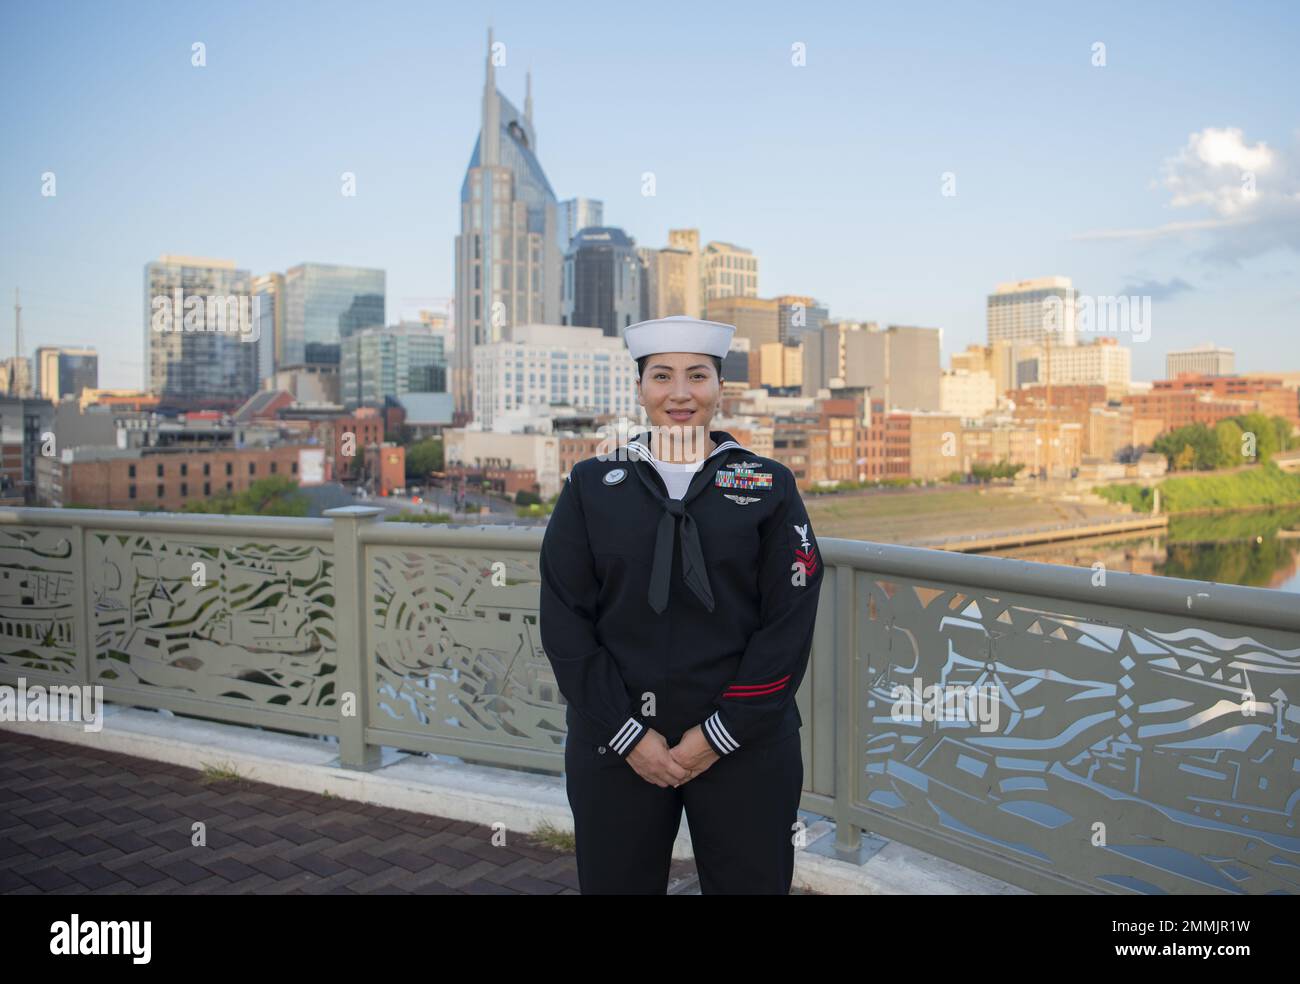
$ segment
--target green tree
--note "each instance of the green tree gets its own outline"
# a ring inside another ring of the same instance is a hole
[[[1025,466],[1021,464],[1011,464],[1006,458],[991,464],[976,463],[971,466],[971,473],[977,481],[986,483],[993,479],[1014,478]]]
[[[183,508],[185,512],[236,515],[305,516],[309,510],[309,500],[298,488],[297,481],[286,476],[271,476],[252,483],[247,490],[237,493],[223,492],[206,500],[189,503]]]
[[[1253,435],[1256,455],[1252,460],[1259,463],[1268,462],[1272,455],[1285,448],[1285,443],[1279,442],[1279,434],[1274,422],[1276,418],[1270,418],[1264,414],[1256,412],[1236,418],[1243,432]]]
[[[1198,423],[1162,433],[1152,443],[1152,451],[1166,455],[1170,469],[1189,470],[1209,470],[1215,468],[1219,455],[1219,445],[1215,434],[1206,425]]]
[[[1284,417],[1276,416],[1272,418],[1278,439],[1278,447],[1280,451],[1285,451],[1295,447],[1300,447],[1300,434],[1293,438],[1291,433],[1292,429],[1290,422]]]
[[[437,438],[427,438],[408,447],[406,453],[406,474],[409,479],[427,479],[430,472],[443,470],[443,441]]]
[[[1219,421],[1215,426],[1214,431],[1218,449],[1217,462],[1219,467],[1228,468],[1235,467],[1248,462],[1243,456],[1242,428],[1235,419],[1230,418]]]
[[[424,510],[403,510],[395,515],[391,514],[385,517],[387,522],[419,523],[449,523],[452,518],[449,513],[435,512],[426,509]]]
[[[1267,462],[1274,454],[1291,447],[1290,426],[1286,419],[1256,412],[1224,419],[1211,428],[1199,423],[1164,432],[1152,443],[1151,450],[1165,455],[1172,470],[1206,470]],[[1254,450],[1253,455],[1243,453]]]

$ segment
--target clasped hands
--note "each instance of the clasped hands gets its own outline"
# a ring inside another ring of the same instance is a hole
[[[697,725],[685,732],[677,745],[669,749],[666,739],[652,728],[647,728],[647,733],[625,758],[642,778],[661,787],[680,786],[707,770],[719,757],[702,733],[702,727]]]

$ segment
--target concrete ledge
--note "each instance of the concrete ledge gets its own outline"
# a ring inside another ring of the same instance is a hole
[[[572,832],[572,818],[563,777],[468,764],[449,756],[432,757],[387,750],[379,768],[364,773],[337,765],[337,747],[315,739],[271,733],[241,726],[197,721],[161,712],[104,704],[102,731],[88,733],[80,722],[0,722],[0,729],[196,769],[217,765],[230,767],[246,778],[268,784],[485,825],[501,823],[509,830],[531,831],[547,821],[557,829]],[[889,842],[861,866],[798,849],[793,882],[797,887],[826,894],[1032,894],[1014,886],[896,842]],[[835,831],[833,821],[801,811],[807,822],[808,845]],[[694,857],[685,816],[672,855],[684,859]]]

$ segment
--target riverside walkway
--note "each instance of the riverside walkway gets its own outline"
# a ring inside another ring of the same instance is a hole
[[[491,827],[238,779],[208,782],[201,771],[7,731],[0,733],[0,894],[486,894],[579,895],[574,855],[515,833],[506,845],[493,846]],[[694,863],[675,859],[671,868],[669,894],[700,894]],[[201,816],[209,817],[206,849],[191,846],[191,822]]]

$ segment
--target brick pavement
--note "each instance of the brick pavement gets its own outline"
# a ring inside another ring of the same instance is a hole
[[[550,848],[520,833],[508,834],[507,846],[491,846],[491,827],[238,779],[206,783],[197,770],[4,730],[0,732],[0,894],[247,894],[579,894],[573,854]],[[693,861],[673,861],[669,894],[699,894]],[[206,846],[191,846],[192,822],[206,823]]]

